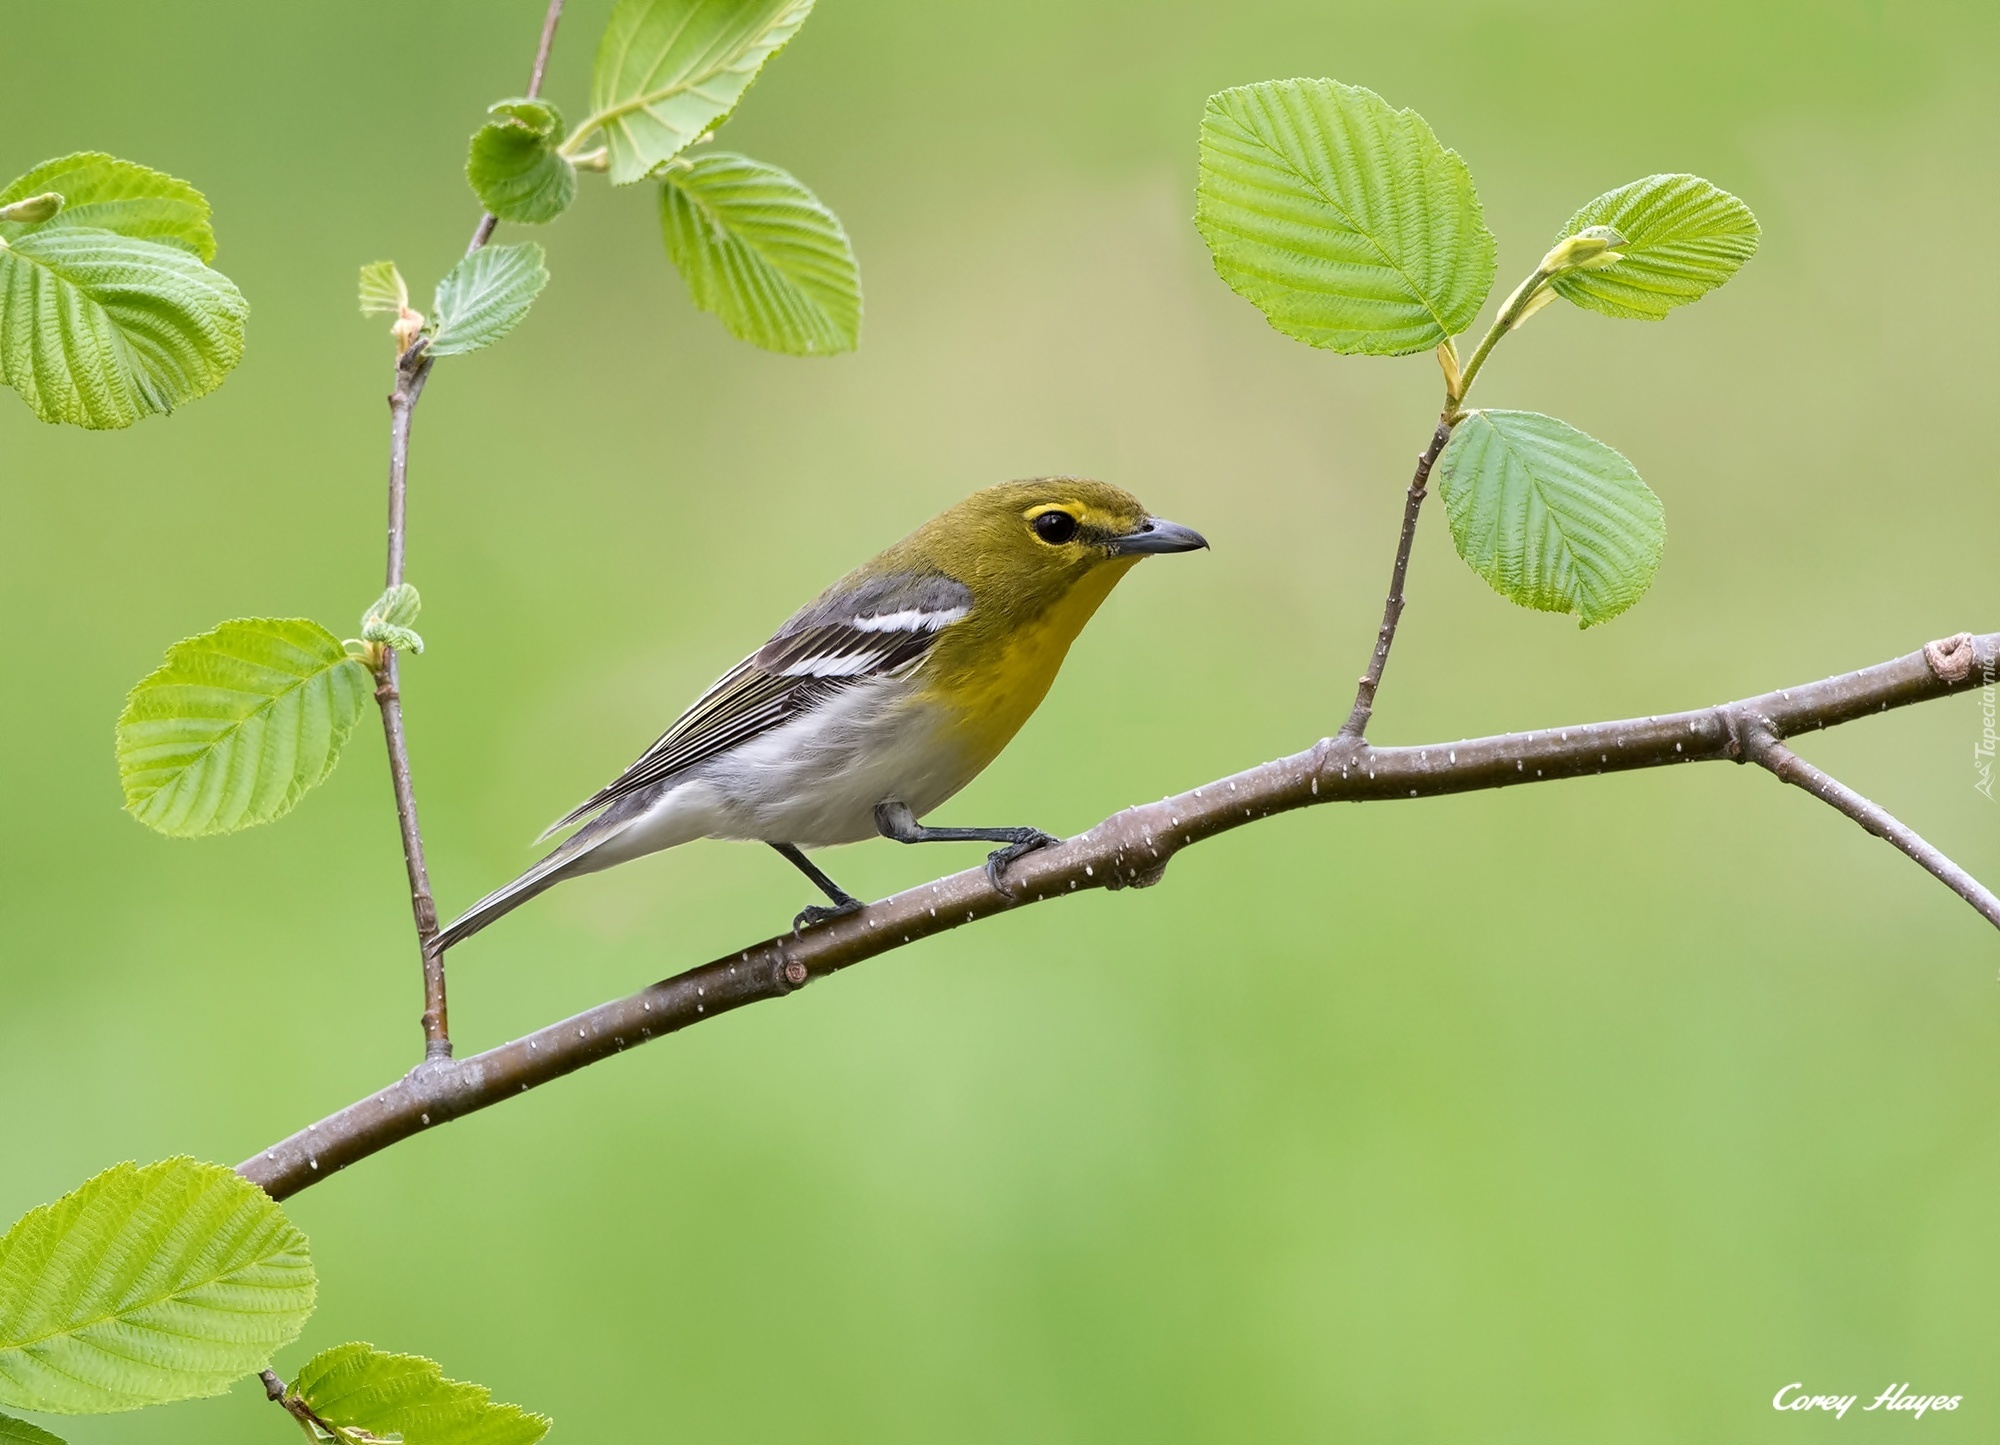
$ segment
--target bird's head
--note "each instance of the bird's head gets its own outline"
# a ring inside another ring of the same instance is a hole
[[[1131,493],[1109,483],[1081,478],[1051,477],[1002,484],[981,490],[933,520],[910,539],[941,570],[965,583],[976,596],[1009,612],[1033,611],[1056,603],[1088,578],[1100,585],[1087,589],[1100,595],[1131,565],[1147,555],[1197,550],[1209,545],[1198,532],[1151,515]]]

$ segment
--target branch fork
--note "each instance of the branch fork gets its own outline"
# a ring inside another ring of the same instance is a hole
[[[1929,842],[1880,806],[1792,752],[1763,718],[1749,718],[1742,728],[1743,749],[1749,761],[1757,762],[1782,781],[1798,787],[1849,817],[1867,832],[1891,844],[1951,889],[1996,928],[2000,928],[2000,898]],[[1940,675],[1940,680],[1961,684],[1969,674],[1973,652],[1971,634],[1958,634],[1966,664],[1954,679]],[[1931,649],[1939,646],[1935,642],[1926,647],[1924,657],[1937,673]]]

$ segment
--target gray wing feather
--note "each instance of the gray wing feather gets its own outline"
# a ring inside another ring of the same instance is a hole
[[[626,796],[652,786],[785,723],[866,679],[912,672],[928,656],[942,630],[969,614],[972,596],[963,584],[940,574],[895,573],[837,586],[786,622],[764,646],[726,673],[622,774],[552,825],[544,837]]]

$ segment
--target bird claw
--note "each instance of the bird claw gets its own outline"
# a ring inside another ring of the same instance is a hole
[[[994,890],[1010,901],[1016,901],[1017,895],[1004,881],[1003,874],[1008,865],[1027,854],[1060,843],[1061,839],[1037,829],[1025,829],[1016,841],[989,854],[985,867],[986,875]]]
[[[801,910],[794,918],[792,928],[795,935],[807,928],[860,911],[865,905],[860,899],[849,898],[844,903],[829,905],[811,905]]]

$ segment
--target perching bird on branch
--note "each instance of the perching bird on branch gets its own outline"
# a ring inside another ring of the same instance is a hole
[[[927,827],[917,820],[961,790],[993,760],[1043,700],[1071,643],[1122,575],[1142,556],[1206,548],[1199,533],[1149,515],[1133,496],[1105,482],[1048,477],[978,491],[844,578],[784,624],[766,644],[722,677],[627,770],[548,830],[590,820],[516,880],[486,897],[436,935],[435,950],[449,948],[557,882],[700,838],[765,841],[801,870],[831,901],[799,913],[796,928],[862,907],[800,851],[884,836],[900,842],[985,841],[1001,843],[986,865],[997,888],[1010,861],[1058,840],[1033,827]]]

